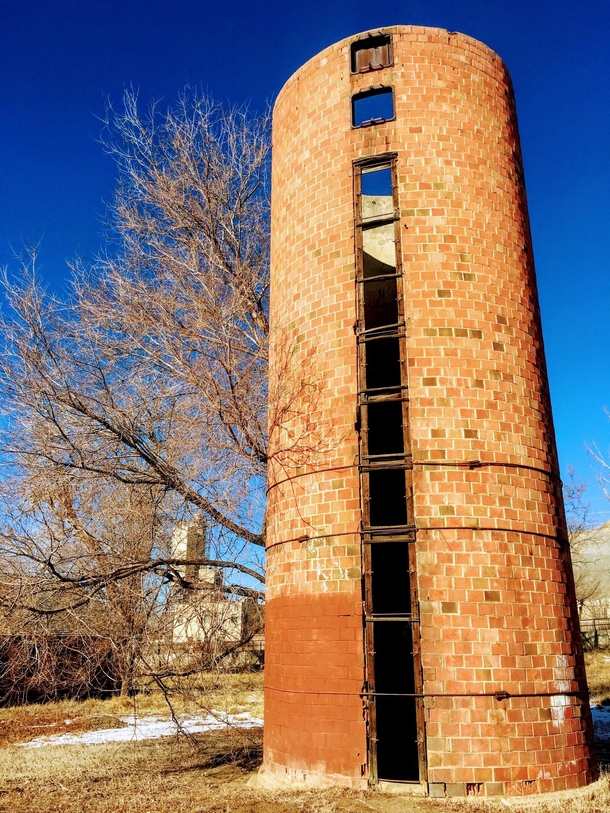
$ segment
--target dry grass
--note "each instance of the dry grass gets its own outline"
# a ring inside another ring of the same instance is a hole
[[[109,701],[69,702],[0,710],[0,727],[5,745],[0,748],[0,813],[181,813],[372,813],[501,813],[608,813],[610,809],[610,776],[606,775],[596,783],[579,791],[518,799],[493,799],[439,800],[343,790],[265,790],[247,785],[260,763],[261,730],[211,732],[191,738],[166,738],[135,743],[109,743],[93,746],[71,746],[25,749],[9,744],[44,734],[106,727],[108,722],[133,712],[133,700],[117,698]],[[246,710],[258,715],[262,710],[261,675],[209,677],[199,687],[198,697],[180,705],[180,712],[195,713],[203,706],[233,713]],[[610,695],[610,661],[601,653],[592,653],[587,658],[592,691],[600,698]],[[168,713],[161,694],[140,695],[135,699],[138,715]]]
[[[585,659],[588,683],[592,701],[596,703],[601,703],[605,700],[610,701],[610,650],[599,650],[585,653]]]
[[[115,813],[119,811],[192,811],[220,785],[231,785],[246,776],[253,760],[257,760],[260,735],[250,735],[249,752],[244,746],[248,744],[240,732],[236,735],[214,732],[199,738],[197,745],[184,739],[167,738],[136,743],[119,744],[111,743],[94,746],[68,746],[27,750],[9,746],[0,751],[0,810],[15,813],[58,811],[73,813],[84,811]]]
[[[249,748],[244,747],[242,732],[224,733],[216,732],[200,736],[196,745],[184,740],[158,740],[135,744],[109,744],[89,747],[75,746],[26,750],[10,746],[0,750],[0,812],[5,813],[128,813],[293,813],[469,813],[499,813],[507,810],[526,813],[607,813],[610,808],[610,781],[607,777],[581,791],[538,798],[502,800],[439,800],[391,796],[375,792],[352,792],[339,789],[311,791],[297,790],[268,791],[249,787],[247,782],[260,761],[260,732],[250,732]]]

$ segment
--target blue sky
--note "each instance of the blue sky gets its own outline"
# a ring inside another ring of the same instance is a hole
[[[102,243],[104,202],[111,199],[115,177],[113,164],[98,142],[107,98],[118,104],[125,86],[139,87],[141,98],[173,100],[187,83],[205,88],[217,98],[258,108],[273,99],[289,75],[323,47],[354,33],[393,24],[430,25],[460,31],[485,42],[504,59],[512,75],[516,93],[551,388],[561,465],[574,465],[578,475],[589,482],[589,497],[600,521],[610,519],[610,508],[595,481],[584,446],[595,441],[604,452],[610,448],[610,422],[602,410],[610,404],[610,280],[607,245],[610,235],[610,4],[605,0],[402,0],[308,0],[303,3],[190,0],[0,0],[0,265],[10,265],[23,240],[41,243],[41,272],[51,285],[60,287],[67,274],[66,261],[77,254],[90,259]]]

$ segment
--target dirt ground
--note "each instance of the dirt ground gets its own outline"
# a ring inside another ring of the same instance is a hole
[[[437,800],[384,794],[377,791],[353,792],[340,789],[324,790],[265,790],[248,785],[260,764],[262,729],[207,732],[188,739],[172,737],[137,742],[28,748],[17,746],[43,734],[80,731],[112,727],[122,714],[133,712],[132,700],[118,699],[107,701],[71,702],[0,710],[0,813],[210,813],[405,813],[494,813],[507,810],[522,813],[610,813],[610,774],[605,773],[599,781],[580,791],[519,799],[493,799]],[[261,707],[261,676],[234,676],[206,687],[204,705],[233,712],[248,710],[258,715]],[[595,653],[587,658],[592,695],[597,702],[610,702],[610,653]],[[161,697],[137,697],[137,713],[142,716],[166,712]],[[192,705],[182,711],[193,713]]]

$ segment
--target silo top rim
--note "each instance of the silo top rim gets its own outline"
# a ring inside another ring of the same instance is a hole
[[[360,32],[333,43],[314,55],[296,70],[286,81],[280,90],[278,98],[286,88],[294,82],[299,80],[300,75],[308,70],[312,63],[321,60],[339,46],[348,46],[357,41],[368,36],[383,34],[403,34],[435,36],[442,36],[447,38],[447,44],[468,43],[475,46],[490,59],[500,65],[505,67],[501,57],[481,41],[462,33],[448,30],[439,27],[408,25],[397,25],[375,28]]]

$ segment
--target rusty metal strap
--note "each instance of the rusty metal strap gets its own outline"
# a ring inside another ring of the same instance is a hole
[[[296,542],[303,543],[311,541],[347,536],[360,537],[360,530],[357,529],[352,532],[347,532],[323,534],[311,536],[304,534],[288,539],[279,540],[266,546],[266,551],[277,546]]]
[[[516,533],[531,536],[545,538],[552,541],[566,545],[570,545],[568,538],[557,534],[547,534],[540,532],[514,528],[498,526],[489,526],[471,525],[473,526],[463,525],[429,526],[418,525],[416,531],[441,531],[453,530],[494,532],[509,533]]]
[[[528,470],[543,474],[550,478],[558,480],[560,484],[562,482],[558,473],[545,469],[527,464],[496,461],[464,460],[465,461],[435,461],[429,460],[425,461],[419,460],[413,460],[413,466],[432,466],[449,467],[466,468],[473,470],[485,467],[502,467]]]
[[[271,686],[264,686],[265,690],[275,691],[281,693],[294,694],[330,696],[377,697],[410,697],[418,699],[433,698],[463,698],[492,697],[500,701],[516,698],[523,698],[572,696],[576,697],[589,696],[588,690],[583,690],[556,692],[512,693],[504,691],[477,693],[393,693],[371,692],[351,692],[315,691],[287,689]]]
[[[397,693],[363,692],[359,695],[363,697],[411,697],[420,699],[431,698],[454,698],[493,697],[500,701],[515,698],[549,697],[568,696],[589,696],[588,690],[577,690],[575,691],[551,692],[523,693],[511,693],[503,691],[476,693]]]

